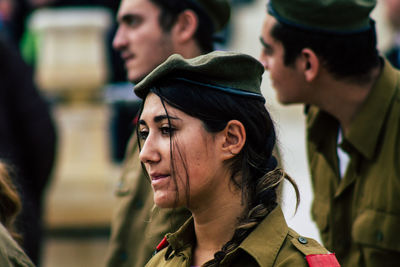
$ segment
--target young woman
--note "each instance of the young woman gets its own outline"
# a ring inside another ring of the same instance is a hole
[[[20,240],[20,236],[14,231],[14,223],[16,216],[20,210],[21,206],[21,202],[16,190],[10,178],[6,165],[0,162],[0,267],[33,267],[34,265],[28,257],[22,250],[15,240]]]
[[[187,207],[193,215],[176,233],[167,235],[157,248],[156,254],[146,266],[306,266],[316,261],[324,264],[311,266],[339,266],[334,255],[329,253],[315,241],[300,236],[288,227],[278,204],[276,190],[284,178],[288,179],[298,192],[296,185],[283,171],[276,169],[276,159],[271,155],[276,139],[273,123],[264,105],[265,101],[259,90],[263,68],[258,61],[247,55],[225,52],[214,52],[188,61],[177,55],[172,56],[135,87],[135,93],[145,100],[139,119],[138,135],[140,143],[140,158],[151,180],[156,205],[163,208]]]

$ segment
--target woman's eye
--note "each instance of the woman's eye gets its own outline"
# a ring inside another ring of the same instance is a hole
[[[139,138],[140,140],[144,140],[146,139],[148,135],[148,131],[146,130],[141,130],[143,131],[139,131],[138,136],[139,134]]]
[[[167,127],[161,127],[160,130],[163,135],[172,135],[175,129],[171,128],[173,127],[165,126]]]

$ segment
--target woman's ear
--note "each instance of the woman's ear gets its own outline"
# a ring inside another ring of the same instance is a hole
[[[198,26],[198,18],[196,14],[191,10],[186,10],[182,12],[181,12],[178,17],[176,22],[172,30],[175,37],[178,42],[182,43],[187,41],[193,39],[194,36],[196,32],[196,30]]]
[[[224,130],[220,133],[224,136],[222,136],[222,156],[223,160],[227,160],[232,158],[236,155],[240,153],[246,141],[246,133],[245,129],[243,125],[240,121],[236,120],[230,120],[227,124]]]
[[[304,75],[305,79],[307,82],[311,82],[315,80],[320,70],[320,61],[318,57],[313,50],[312,50],[308,48],[304,48],[301,52],[300,59],[301,68],[302,68]]]

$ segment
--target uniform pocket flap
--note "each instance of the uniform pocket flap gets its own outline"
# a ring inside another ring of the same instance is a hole
[[[353,238],[356,242],[374,247],[391,250],[395,250],[400,252],[400,239],[398,234],[395,234],[399,231],[400,223],[400,216],[378,211],[372,210],[365,210],[357,217],[353,225],[352,230],[352,234]]]

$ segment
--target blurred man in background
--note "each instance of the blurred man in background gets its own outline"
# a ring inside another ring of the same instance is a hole
[[[195,57],[210,52],[214,49],[214,34],[225,26],[229,19],[231,9],[227,0],[122,0],[117,17],[119,25],[114,41],[114,46],[120,53],[125,62],[128,78],[132,83],[137,83],[156,67],[174,53],[178,53],[187,58]],[[166,210],[152,209],[154,205],[152,189],[147,177],[142,170],[138,157],[138,148],[135,135],[132,135],[129,147],[128,147],[122,175],[117,193],[119,201],[112,226],[111,242],[108,257],[107,266],[113,267],[132,266],[144,266],[150,257],[156,246],[167,232],[174,232],[190,216],[190,212],[184,209]]]
[[[15,171],[14,182],[21,196],[22,202],[22,211],[16,222],[18,232],[22,234],[23,241],[22,245],[25,251],[35,264],[39,266],[42,241],[42,203],[46,187],[50,179],[55,157],[56,143],[56,131],[50,113],[48,105],[39,93],[33,82],[32,72],[22,59],[15,47],[0,37],[0,134],[0,160],[5,162]]]
[[[260,40],[264,48],[259,59],[269,73],[279,101],[284,104],[301,103],[306,104],[308,157],[314,195],[312,214],[319,229],[323,243],[327,248],[335,253],[342,266],[398,266],[399,248],[398,227],[400,215],[400,157],[400,73],[380,56],[376,48],[377,43],[374,23],[369,16],[376,4],[376,0],[338,0],[334,1],[312,0],[297,0],[287,1],[271,0],[268,4],[268,13],[265,18]]]

